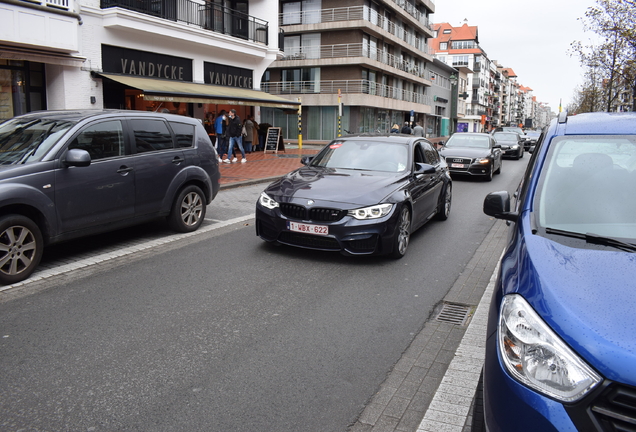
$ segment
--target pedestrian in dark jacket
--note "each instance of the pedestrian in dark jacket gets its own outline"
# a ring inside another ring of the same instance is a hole
[[[228,157],[222,162],[228,163],[237,161],[235,156],[230,162],[229,155],[233,152],[234,144],[237,144],[240,151],[241,151],[242,157],[241,163],[247,162],[245,156],[245,152],[242,143],[242,129],[243,125],[241,123],[240,117],[236,114],[236,110],[231,109],[229,115],[227,130],[227,135],[229,138],[229,144]]]
[[[405,134],[411,134],[411,129],[408,122],[405,122],[404,125],[401,130],[400,133]]]

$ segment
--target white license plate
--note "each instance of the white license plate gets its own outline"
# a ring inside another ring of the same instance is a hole
[[[308,224],[294,222],[288,221],[287,226],[290,231],[306,233],[317,235],[328,235],[329,233],[328,226]]]
[[[451,166],[453,168],[465,168],[465,165],[464,164],[452,163]]]

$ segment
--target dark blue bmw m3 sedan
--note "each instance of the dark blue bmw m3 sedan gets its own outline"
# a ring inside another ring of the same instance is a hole
[[[387,254],[401,259],[406,253],[411,233],[432,219],[447,220],[451,208],[452,183],[447,165],[430,142],[423,138],[395,135],[362,135],[339,138],[324,147],[316,156],[303,158],[303,166],[269,185],[261,194],[256,205],[256,233],[265,241],[310,249],[339,252],[349,255]]]

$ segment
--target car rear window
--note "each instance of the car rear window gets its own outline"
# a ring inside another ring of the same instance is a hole
[[[195,129],[194,125],[187,124],[183,123],[174,122],[170,122],[170,126],[171,126],[175,134],[178,147],[185,148],[193,147],[194,143],[194,137]]]
[[[130,121],[134,132],[136,153],[174,149],[172,135],[164,121],[156,119],[134,119]]]

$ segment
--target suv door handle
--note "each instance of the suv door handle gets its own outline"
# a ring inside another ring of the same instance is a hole
[[[179,156],[175,156],[171,162],[177,165],[183,162],[184,162],[184,160],[183,158]]]
[[[117,171],[117,173],[124,175],[126,175],[134,169],[132,167],[128,167],[124,165],[122,165]]]

